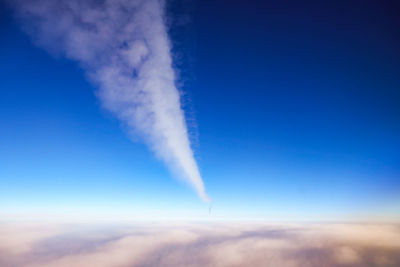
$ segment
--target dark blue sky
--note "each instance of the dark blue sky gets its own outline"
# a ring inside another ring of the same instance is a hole
[[[168,11],[173,20],[171,33],[176,65],[181,75],[184,106],[193,132],[194,148],[207,189],[214,200],[216,216],[278,218],[330,218],[396,217],[400,211],[400,15],[400,5],[394,1],[209,1],[176,1]],[[61,209],[69,210],[100,209],[134,213],[147,209],[157,212],[187,216],[202,214],[204,207],[185,184],[175,181],[162,164],[154,158],[144,145],[130,142],[116,120],[101,108],[94,94],[95,89],[86,81],[83,73],[74,62],[52,56],[32,44],[30,38],[23,33],[12,17],[11,10],[1,4],[0,17],[0,59],[0,119],[2,125],[0,135],[0,209],[6,212]]]

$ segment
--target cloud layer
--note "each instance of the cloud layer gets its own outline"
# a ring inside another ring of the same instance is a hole
[[[170,44],[164,21],[163,4],[160,0],[51,0],[16,0],[11,2],[23,27],[29,34],[37,45],[55,54],[77,61],[85,72],[88,78],[98,89],[98,95],[104,107],[116,115],[124,124],[130,134],[143,138],[156,155],[167,163],[171,170],[191,184],[203,200],[209,201],[190,144],[183,110],[181,109],[180,96],[175,84],[176,79],[172,64]]]
[[[400,226],[391,224],[284,224],[226,223],[168,224],[143,224],[107,225],[86,224],[78,225],[33,224],[29,225],[15,224],[1,224],[0,229],[0,266],[97,266],[101,267],[116,266],[274,266],[286,267],[309,266],[400,266]]]

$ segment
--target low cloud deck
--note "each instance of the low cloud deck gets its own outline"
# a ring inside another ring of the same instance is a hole
[[[394,224],[274,224],[226,222],[222,223],[161,223],[119,224],[58,224],[54,223],[16,224],[0,224],[0,266],[279,266],[283,267],[300,266],[400,266],[400,225]]]

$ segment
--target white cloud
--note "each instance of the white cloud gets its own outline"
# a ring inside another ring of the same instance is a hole
[[[78,62],[85,71],[90,81],[98,87],[98,95],[105,108],[111,111],[126,125],[129,133],[141,136],[153,151],[180,177],[189,182],[204,201],[209,201],[190,143],[184,115],[180,101],[180,96],[175,84],[176,79],[172,64],[170,43],[164,21],[163,6],[160,0],[62,0],[58,1],[48,0],[14,0],[13,4],[25,30],[30,34],[36,44],[56,54],[61,55]]]
[[[312,224],[273,224],[227,222],[215,223],[158,223],[109,224],[31,224],[16,224],[12,225],[4,224],[0,225],[0,266],[97,266],[101,267],[124,266],[273,266],[287,267],[310,266],[400,266],[400,248],[397,243],[400,238],[400,225],[376,224],[326,224],[322,225]]]

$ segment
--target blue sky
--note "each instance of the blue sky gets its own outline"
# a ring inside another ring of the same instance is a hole
[[[193,137],[193,147],[208,194],[213,198],[213,216],[240,218],[292,219],[397,218],[400,211],[400,75],[400,50],[398,6],[352,1],[332,4],[310,1],[301,6],[294,2],[268,1],[197,1],[188,12],[191,22],[172,29],[170,36],[178,59],[175,63],[181,75],[184,106]],[[143,143],[130,140],[120,122],[102,108],[95,89],[75,62],[52,55],[34,45],[12,17],[10,9],[2,5],[0,12],[0,30],[2,38],[0,45],[0,122],[0,212],[10,213],[95,212],[110,214],[144,214],[172,216],[208,216],[208,208],[185,182],[177,180]],[[181,17],[179,5],[170,7],[169,16]]]

